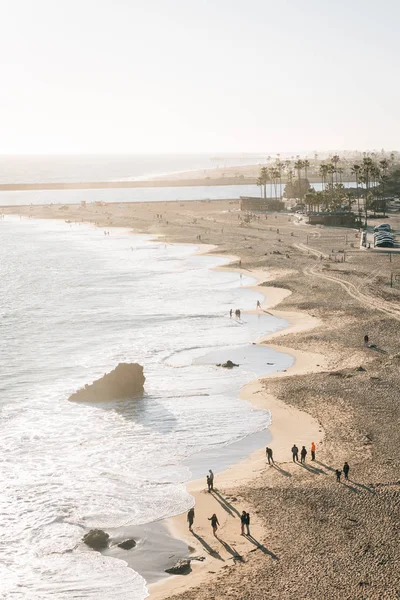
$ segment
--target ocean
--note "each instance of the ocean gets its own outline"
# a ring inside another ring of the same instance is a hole
[[[220,167],[230,167],[265,163],[266,157],[248,154],[242,155],[229,155],[221,157],[204,154],[169,155],[165,154],[111,155],[7,156],[0,156],[0,184],[10,183],[61,182],[88,182],[120,180],[138,180],[166,174],[205,170]],[[261,190],[257,185],[238,185],[165,187],[143,188],[84,190],[48,190],[0,191],[0,206],[17,206],[33,204],[75,204],[84,201],[88,203],[97,201],[117,203],[131,202],[238,199],[242,196],[261,196]],[[266,187],[267,198],[284,192],[284,183],[276,188],[269,183]],[[317,190],[322,189],[322,183],[313,183],[313,187]],[[354,182],[344,182],[345,187],[354,186]]]
[[[192,502],[184,483],[213,467],[217,473],[229,464],[230,448],[240,447],[241,456],[249,452],[255,436],[266,431],[271,419],[268,411],[257,410],[237,397],[240,388],[256,377],[292,366],[292,357],[252,343],[262,336],[288,326],[284,321],[268,315],[243,314],[240,320],[228,318],[230,308],[253,309],[261,295],[247,287],[255,282],[234,272],[212,270],[227,261],[223,257],[195,255],[195,246],[169,245],[116,228],[107,236],[91,225],[7,217],[0,221],[0,432],[0,527],[2,534],[0,569],[0,599],[59,600],[75,598],[99,600],[141,600],[147,596],[146,580],[122,561],[86,549],[80,540],[89,528],[107,529],[144,525],[184,511]],[[94,405],[69,403],[69,394],[114,368],[120,362],[138,362],[144,366],[146,381],[143,399]],[[240,367],[227,372],[214,364],[229,359],[240,363]]]

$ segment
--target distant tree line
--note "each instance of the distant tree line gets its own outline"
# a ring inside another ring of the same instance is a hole
[[[284,194],[285,198],[295,198],[307,206],[309,211],[318,211],[322,210],[332,212],[343,210],[352,211],[355,207],[360,217],[363,211],[366,219],[368,211],[381,212],[385,215],[387,210],[387,197],[400,193],[400,168],[394,166],[394,153],[392,153],[389,160],[385,157],[380,160],[376,160],[371,156],[364,154],[362,160],[353,164],[343,164],[339,155],[334,155],[327,161],[318,164],[316,160],[312,163],[307,159],[302,160],[298,156],[296,161],[281,161],[279,156],[271,166],[262,166],[257,183],[264,198],[267,197],[267,184],[271,184],[276,199],[282,199],[282,178],[286,180]],[[310,185],[308,174],[310,167],[319,174],[321,181],[321,190],[317,191]],[[344,177],[351,175],[355,182],[355,188],[346,188],[343,183]]]

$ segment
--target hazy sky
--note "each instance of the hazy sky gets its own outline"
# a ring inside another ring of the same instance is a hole
[[[210,0],[0,0],[1,18],[0,153],[61,152],[243,152],[330,149],[395,149],[400,146],[399,0]]]

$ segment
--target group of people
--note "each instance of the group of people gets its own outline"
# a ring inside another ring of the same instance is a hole
[[[342,471],[347,481],[350,468],[347,460],[344,465],[342,470],[338,469],[335,470],[336,478],[339,484],[341,480]],[[299,450],[295,443],[291,449],[293,462],[298,462],[299,460],[298,456]],[[307,453],[307,449],[303,444],[300,454],[300,462],[305,464]],[[316,446],[313,441],[311,444],[311,460],[314,461],[315,460]],[[266,452],[269,464],[273,463],[272,453],[271,449],[267,447]]]
[[[295,443],[291,450],[292,454],[292,458],[293,462],[298,462],[299,460],[298,456],[299,452],[299,450]],[[301,450],[300,453],[300,461],[301,463],[305,463],[306,458],[307,454],[307,450],[305,446],[303,445]],[[312,451],[312,460],[315,460],[315,444],[316,443],[312,442],[311,453]]]
[[[241,535],[245,535],[245,526],[246,528],[246,535],[250,536],[250,514],[244,510],[243,510],[240,517],[241,525]],[[342,473],[344,474],[346,482],[349,478],[349,474],[350,466],[346,460],[342,470],[336,469],[335,473],[337,482],[340,483]],[[210,469],[206,477],[208,492],[211,493],[214,489],[214,472]],[[220,524],[215,513],[208,519],[211,523],[212,530],[215,537]],[[195,515],[194,507],[187,512],[187,520],[189,527],[189,531],[192,531]],[[293,462],[299,462],[299,449],[295,443],[291,449]],[[266,447],[266,456],[270,465],[274,465],[273,451],[271,447]],[[306,447],[303,444],[300,454],[300,462],[305,463],[307,454],[308,454]],[[316,450],[315,442],[312,442],[310,448],[311,456],[311,460],[315,462]]]
[[[344,464],[343,469],[344,470],[336,469],[335,474],[336,472],[336,479],[339,484],[341,481],[341,475],[343,471],[345,478],[348,482],[348,476],[350,468],[348,463],[347,460]]]
[[[245,526],[246,528],[246,535],[250,536],[250,514],[244,510],[243,510],[240,518],[241,522],[241,535],[245,535]],[[211,525],[214,537],[217,537],[217,530],[220,525],[217,517],[214,512],[213,515],[207,520],[211,521]],[[210,469],[206,477],[207,482],[208,492],[211,493],[214,489],[214,472]],[[195,512],[193,507],[187,512],[187,519],[189,531],[193,531],[193,527],[195,516]]]
[[[241,316],[241,312],[240,309],[236,309],[235,311],[235,315],[239,320]],[[233,309],[230,309],[230,318],[232,318],[233,313]]]

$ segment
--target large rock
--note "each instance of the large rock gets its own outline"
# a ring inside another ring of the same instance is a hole
[[[83,536],[83,542],[90,547],[95,550],[100,550],[104,549],[108,547],[109,537],[107,533],[102,530],[91,530]]]
[[[165,570],[165,572],[170,574],[173,575],[185,575],[191,572],[191,560],[189,559],[183,559],[178,561],[175,565],[170,568]]]
[[[87,384],[82,388],[70,396],[69,400],[74,401],[84,401],[89,402],[110,401],[116,399],[126,398],[143,394],[145,378],[143,374],[143,367],[137,363],[120,363],[114,370],[89,385]]]

